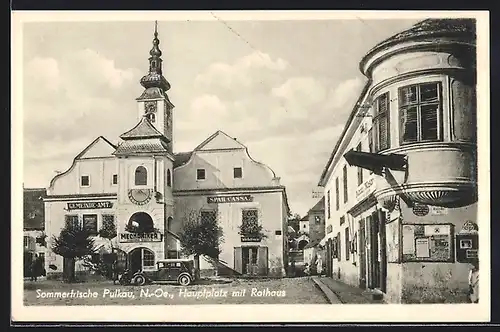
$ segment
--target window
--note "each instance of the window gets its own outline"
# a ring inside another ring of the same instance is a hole
[[[23,239],[23,244],[25,248],[29,247],[29,236],[24,236]]]
[[[113,215],[102,215],[102,223],[103,228],[112,230],[111,229],[115,228],[116,231],[115,220],[115,216]]]
[[[282,231],[280,230],[276,230],[275,232],[275,236],[276,234],[277,236],[282,235]]]
[[[81,176],[81,187],[89,187],[90,185],[90,176],[86,175],[82,175],[84,176]]]
[[[347,175],[347,165],[344,165],[343,172],[343,188],[344,202],[345,204],[348,200],[348,189],[347,184],[348,186],[347,180],[348,182]]]
[[[349,227],[346,227],[345,230],[345,254],[346,260],[349,260],[350,258],[350,246],[349,231]]]
[[[171,172],[169,168],[167,171],[167,186],[170,187],[172,186]]]
[[[339,181],[338,176],[335,181],[336,189],[336,210],[339,210],[339,204],[340,206],[339,199]]]
[[[358,186],[362,184],[363,182],[363,168],[359,167],[357,167],[357,180]],[[362,150],[361,142],[357,145],[356,150],[356,151],[361,152]]]
[[[242,228],[247,229],[253,229],[253,228],[258,226],[258,210],[256,209],[245,209],[243,210],[242,211]]]
[[[234,178],[242,178],[242,169],[241,167],[237,167],[233,169],[233,172]]]
[[[78,215],[66,215],[65,218],[65,223],[66,227],[70,229],[77,228],[81,225],[79,225],[79,220]]]
[[[306,224],[303,224],[303,228],[306,228]]]
[[[371,127],[368,132],[368,150],[370,153],[374,153],[373,140],[373,130]]]
[[[345,222],[345,216],[341,216],[339,221],[340,225],[343,225]]]
[[[321,217],[319,216],[315,216],[315,222],[316,224],[320,224],[321,222]]]
[[[407,144],[416,142],[442,140],[441,119],[441,88],[440,83],[427,83],[423,84],[415,85],[399,88],[399,98],[400,102],[399,109],[400,131],[400,144]]]
[[[205,180],[206,176],[206,174],[205,169],[197,169],[197,180]]]
[[[143,166],[138,166],[135,171],[135,185],[147,185],[147,171],[145,167]]]
[[[217,215],[216,211],[212,210],[208,210],[204,211],[201,211],[201,213],[200,217],[202,222],[212,222],[217,220]]]
[[[341,235],[339,231],[337,234],[337,248],[336,248],[338,256],[338,261],[341,261]]]
[[[153,113],[148,113],[146,116],[147,119],[152,123],[156,122],[155,121],[155,114]]]
[[[112,177],[112,184],[114,185],[118,184],[118,175],[116,174],[115,173]]]
[[[374,140],[373,138],[375,144],[374,148],[374,152],[376,152],[390,148],[390,136],[389,113],[389,93],[387,92],[380,96],[375,99],[374,106],[373,130]]]
[[[155,258],[154,259],[154,254],[152,251],[145,249],[143,249],[143,266],[145,266],[149,267],[154,266],[154,262]]]
[[[88,215],[83,215],[83,225],[84,229],[88,231],[91,235],[97,235],[98,231],[97,226],[97,215],[95,214],[90,214]]]
[[[327,213],[329,219],[331,216],[331,200],[330,189],[327,193]]]

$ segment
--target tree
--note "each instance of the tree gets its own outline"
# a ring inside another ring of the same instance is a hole
[[[69,224],[62,229],[58,237],[53,236],[52,243],[52,251],[56,254],[61,256],[64,258],[63,275],[63,280],[66,282],[76,282],[75,273],[75,264],[76,260],[81,259],[93,253],[94,242],[88,230],[84,228]]]
[[[112,240],[117,236],[117,231],[116,226],[113,220],[105,218],[104,217],[102,226],[98,233],[100,237],[104,238],[109,240],[111,249],[111,252],[113,252],[113,244]]]
[[[223,230],[218,224],[217,216],[214,217],[212,214],[205,216],[199,211],[191,211],[183,224],[183,228],[179,234],[179,239],[182,245],[182,250],[185,255],[194,255],[196,268],[199,274],[199,258],[201,255],[205,255],[212,259],[217,261],[221,251],[220,246],[223,241]]]

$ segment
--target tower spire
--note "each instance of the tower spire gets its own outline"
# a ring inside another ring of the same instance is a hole
[[[154,37],[152,43],[153,45],[149,53],[150,54],[149,61],[149,73],[141,79],[141,85],[146,88],[155,87],[161,88],[164,92],[170,89],[170,85],[167,80],[163,77],[162,72],[162,52],[159,47],[160,41],[158,37],[158,24],[155,20]]]

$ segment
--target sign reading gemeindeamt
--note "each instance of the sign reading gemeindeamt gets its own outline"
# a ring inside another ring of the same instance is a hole
[[[67,210],[84,209],[100,209],[111,208],[113,207],[113,203],[109,201],[99,201],[95,202],[81,202],[67,203]]]
[[[120,233],[119,236],[120,242],[124,243],[125,242],[161,242],[162,238],[161,233],[156,232],[153,232],[149,233]]]
[[[252,202],[253,200],[253,196],[249,195],[232,195],[230,196],[211,196],[207,197],[207,202],[210,203],[233,203],[248,202]]]

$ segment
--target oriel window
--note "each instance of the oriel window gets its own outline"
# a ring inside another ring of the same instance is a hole
[[[374,152],[376,152],[390,148],[390,129],[389,114],[390,110],[389,101],[389,94],[390,93],[386,92],[375,99],[374,106],[374,112],[373,123],[374,147],[373,145]]]
[[[429,83],[407,86],[399,89],[399,100],[400,144],[408,144],[418,142],[442,140],[442,133],[441,124],[442,120],[441,93],[441,85],[438,81],[437,83]]]

